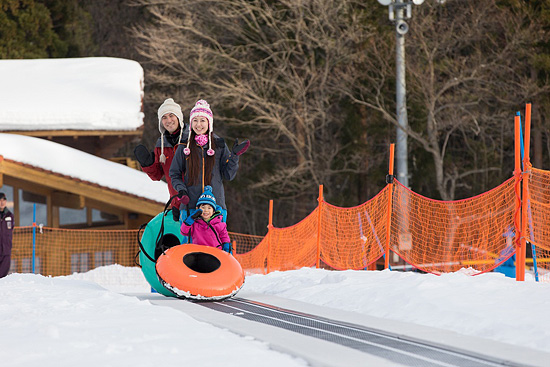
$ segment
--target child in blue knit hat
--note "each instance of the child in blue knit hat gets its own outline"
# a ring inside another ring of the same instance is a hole
[[[185,236],[189,236],[189,242],[195,244],[219,248],[231,254],[232,254],[231,244],[226,225],[222,220],[223,218],[221,212],[216,209],[216,199],[212,192],[212,186],[206,186],[204,191],[197,201],[197,211],[191,216],[187,217],[181,226],[181,233]]]

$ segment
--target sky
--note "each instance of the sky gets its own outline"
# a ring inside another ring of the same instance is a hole
[[[139,268],[110,265],[86,272],[60,277],[47,277],[31,274],[11,274],[0,280],[0,358],[3,366],[75,366],[79,367],[177,365],[240,367],[245,366],[257,367],[259,359],[264,367],[305,366],[305,361],[270,349],[268,344],[251,337],[241,336],[194,319],[180,311],[155,305],[146,300],[139,300],[135,294],[150,295],[150,288]],[[499,273],[493,273],[471,276],[464,271],[437,276],[412,272],[382,271],[332,271],[303,267],[299,270],[249,275],[237,297],[252,292],[276,296],[355,313],[444,329],[459,333],[550,352],[550,312],[550,283],[536,283],[528,274],[526,282],[518,282]]]
[[[143,125],[144,116],[142,109],[144,74],[142,67],[138,62],[120,58],[95,57],[89,58],[14,60],[0,60],[0,131],[11,130],[53,130],[64,129],[87,130],[134,130]]]

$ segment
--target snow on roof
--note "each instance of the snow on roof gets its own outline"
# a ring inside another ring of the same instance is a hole
[[[162,181],[152,181],[145,173],[120,164],[109,161],[61,144],[38,138],[12,134],[0,134],[0,154],[5,158],[70,177],[148,199],[164,204],[169,198],[167,184]]]
[[[143,69],[138,62],[119,58],[98,57],[92,58],[13,60],[0,60],[0,131],[29,130],[134,130],[143,125],[142,101],[143,93]]]

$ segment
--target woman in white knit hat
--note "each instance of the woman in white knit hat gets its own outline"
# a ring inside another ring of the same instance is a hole
[[[212,191],[217,200],[217,209],[222,212],[224,221],[227,217],[227,211],[223,184],[223,180],[233,180],[238,170],[239,157],[248,149],[251,143],[247,140],[239,144],[237,139],[230,152],[223,139],[213,133],[213,114],[209,104],[204,100],[198,100],[190,113],[190,125],[188,138],[186,144],[178,145],[169,173],[173,188],[184,201],[186,205],[181,207],[182,211],[180,222],[191,213],[184,209],[196,207],[198,199],[208,185],[212,187]]]
[[[145,146],[139,145],[135,148],[134,153],[144,172],[153,180],[158,181],[165,177],[168,184],[169,193],[171,198],[177,193],[172,186],[169,174],[169,170],[176,151],[177,145],[182,143],[182,138],[186,138],[189,127],[184,124],[182,109],[172,98],[167,98],[158,109],[158,115],[160,136],[153,151],[149,152]],[[179,201],[173,199],[172,206],[172,211],[174,220],[179,222]]]

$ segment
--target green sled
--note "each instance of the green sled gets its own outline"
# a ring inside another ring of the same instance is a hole
[[[187,238],[180,233],[180,222],[174,221],[170,211],[165,212],[161,212],[148,222],[143,232],[141,243],[146,253],[152,258],[156,259],[161,255],[161,250],[156,250],[156,244],[162,224],[163,214],[169,214],[164,216],[164,225],[161,243],[167,247],[172,247],[183,243]],[[156,262],[151,261],[140,249],[139,258],[142,271],[147,281],[155,291],[165,296],[176,297],[174,293],[163,286],[159,281],[156,270]]]

